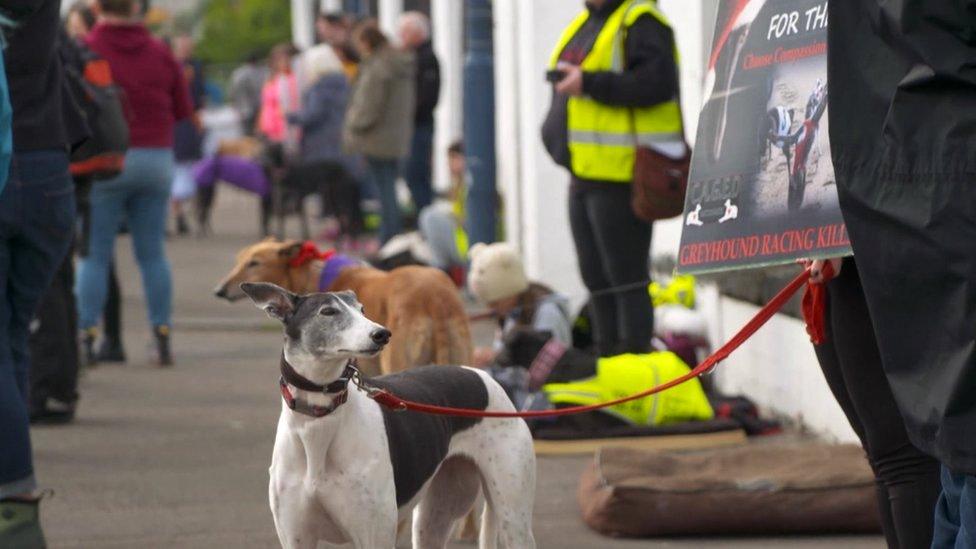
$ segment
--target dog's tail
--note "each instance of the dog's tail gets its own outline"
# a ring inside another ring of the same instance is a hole
[[[384,367],[384,371],[399,371],[408,367],[427,364],[446,365],[471,365],[472,345],[470,328],[463,304],[457,296],[450,296],[456,299],[431,299],[426,304],[426,314],[412,317],[400,316],[388,320],[393,333],[393,339],[384,354],[387,355],[388,367]]]
[[[430,340],[433,344],[433,363],[441,365],[471,365],[472,343],[469,323],[462,303],[459,298],[455,300],[444,300],[435,305],[441,309],[432,317],[436,319],[431,327],[432,331]]]
[[[402,317],[396,319],[391,319],[390,325],[393,332],[393,338],[384,353],[382,358],[388,361],[383,368],[384,373],[397,372],[411,367],[436,363],[434,352],[435,347],[432,338],[434,320],[424,317],[409,319]]]

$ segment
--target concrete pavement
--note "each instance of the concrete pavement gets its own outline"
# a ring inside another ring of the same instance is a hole
[[[247,303],[225,304],[211,297],[212,286],[231,265],[236,250],[255,238],[257,205],[249,197],[221,187],[213,222],[215,235],[203,240],[192,238],[173,240],[169,248],[175,286],[174,368],[161,370],[147,364],[149,338],[139,276],[126,238],[119,239],[118,254],[123,291],[127,365],[104,365],[86,373],[81,382],[82,401],[74,425],[33,429],[36,468],[41,484],[57,493],[42,506],[42,520],[52,548],[135,548],[150,547],[223,548],[277,547],[277,541],[267,503],[267,471],[280,404],[277,389],[277,362],[281,340],[277,326]],[[534,529],[540,549],[626,548],[778,547],[866,549],[884,547],[880,536],[767,539],[613,540],[593,533],[580,521],[575,499],[577,478],[585,463],[585,458],[540,458]]]

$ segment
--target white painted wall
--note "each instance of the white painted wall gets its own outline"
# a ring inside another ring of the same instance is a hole
[[[314,0],[291,0],[292,30],[292,40],[299,48],[304,49],[314,44],[314,14],[315,4]]]
[[[403,0],[378,0],[378,22],[381,29],[386,34],[392,43],[398,43],[399,39],[396,31],[397,27],[397,19],[403,11]]]
[[[434,187],[439,190],[447,190],[449,183],[446,148],[454,141],[462,137],[463,43],[463,2],[456,0],[431,0],[431,14],[433,33],[433,46],[440,65],[441,77],[440,97],[434,114],[435,124],[433,173]]]
[[[777,315],[738,350],[719,366],[714,374],[717,386],[725,393],[747,395],[767,411],[794,419],[812,432],[826,439],[841,442],[857,442],[857,438],[827,385],[802,322],[784,315]],[[726,341],[758,312],[758,307],[722,296],[710,309],[703,303],[712,327],[712,340],[717,345]],[[716,300],[711,298],[708,303],[714,304]]]
[[[500,188],[506,198],[506,236],[522,250],[528,275],[546,282],[581,301],[585,293],[579,277],[567,216],[568,174],[549,159],[540,142],[540,127],[549,106],[550,90],[544,79],[548,56],[561,31],[577,12],[580,4],[563,0],[497,0],[493,3],[495,22],[496,112],[496,145]]]
[[[342,11],[343,6],[342,0],[323,0],[320,4],[320,8],[322,13],[330,13],[335,12]]]

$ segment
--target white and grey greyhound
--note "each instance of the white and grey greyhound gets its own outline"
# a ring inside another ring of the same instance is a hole
[[[399,521],[413,515],[413,548],[444,548],[456,520],[466,515],[482,489],[486,500],[479,541],[479,548],[530,549],[536,547],[531,528],[535,483],[535,459],[530,431],[521,419],[472,419],[389,411],[349,384],[354,359],[378,354],[392,334],[385,328],[367,319],[353,292],[321,293],[300,296],[269,283],[245,283],[240,287],[262,310],[283,323],[285,336],[280,385],[283,401],[270,470],[270,504],[279,540],[285,548],[315,548],[319,541],[365,549],[393,549]],[[499,411],[514,410],[504,390],[484,372],[467,367],[427,366],[369,380],[369,384],[411,400],[440,405]]]

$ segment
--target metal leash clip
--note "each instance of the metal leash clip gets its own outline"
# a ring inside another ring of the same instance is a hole
[[[378,395],[382,393],[387,394],[385,390],[372,386],[367,383],[367,379],[358,368],[358,365],[354,362],[350,362],[349,367],[353,373],[350,379],[356,388],[366,394],[368,398],[376,401]],[[402,400],[395,408],[386,407],[396,412],[406,411],[408,407]]]

